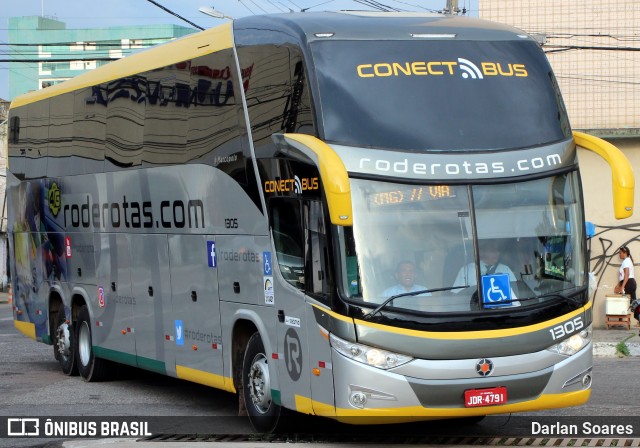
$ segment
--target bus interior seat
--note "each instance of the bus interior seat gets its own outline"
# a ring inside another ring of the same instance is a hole
[[[473,250],[470,245],[467,249],[467,253],[468,261],[465,262],[465,252],[463,244],[459,244],[447,253],[445,259],[443,275],[443,286],[453,286],[459,271],[467,264],[473,261]]]

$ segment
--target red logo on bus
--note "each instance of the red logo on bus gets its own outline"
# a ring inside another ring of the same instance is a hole
[[[104,309],[105,305],[104,288],[100,287],[98,289],[98,295],[99,307]]]
[[[71,258],[72,255],[71,250],[71,238],[69,237],[65,237],[66,256],[67,258]]]

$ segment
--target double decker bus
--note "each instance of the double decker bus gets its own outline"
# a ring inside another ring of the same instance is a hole
[[[286,409],[357,423],[381,423],[436,418],[469,417],[579,405],[589,400],[592,378],[592,305],[587,292],[588,263],[577,145],[598,153],[610,164],[613,174],[614,211],[619,219],[632,214],[634,179],[628,161],[614,146],[589,135],[572,132],[556,79],[540,46],[521,30],[467,17],[406,13],[302,13],[247,17],[135,54],[62,83],[15,99],[10,109],[8,189],[10,245],[15,327],[32,338],[51,345],[63,372],[92,382],[108,377],[112,363],[121,363],[237,393],[256,431],[274,431]]]

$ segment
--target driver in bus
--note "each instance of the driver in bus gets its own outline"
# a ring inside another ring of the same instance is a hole
[[[481,275],[502,274],[508,274],[510,282],[514,282],[517,280],[515,275],[508,266],[499,262],[500,255],[501,251],[498,242],[494,240],[480,240],[479,245],[479,256],[481,264],[480,269]],[[454,282],[453,286],[475,286],[477,283],[475,262],[471,262],[460,269]],[[455,291],[459,293],[462,289]]]
[[[416,268],[414,262],[407,260],[403,260],[398,263],[394,277],[396,278],[397,284],[384,290],[382,295],[385,297],[391,297],[400,294],[421,291],[429,288],[415,283],[415,274]],[[420,295],[428,296],[432,295],[429,293],[420,294]]]

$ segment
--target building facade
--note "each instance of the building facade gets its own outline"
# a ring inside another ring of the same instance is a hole
[[[124,57],[133,52],[195,32],[195,29],[176,25],[151,25],[80,29],[67,29],[64,22],[40,16],[10,18],[8,36],[11,43],[9,57],[12,61],[9,76],[9,94],[11,99],[21,94],[59,83],[114,60]]]
[[[640,173],[640,112],[640,33],[637,25],[640,21],[640,3],[636,0],[586,0],[578,3],[537,0],[506,2],[499,0],[479,0],[479,14],[481,18],[512,25],[533,35],[541,42],[558,80],[573,128],[604,138],[622,150],[633,166],[637,177]],[[620,263],[617,253],[620,246],[628,246],[635,258],[636,274],[640,278],[640,195],[637,191],[634,207],[635,213],[631,218],[617,221],[613,217],[611,174],[606,163],[595,154],[581,149],[579,154],[584,190],[586,220],[596,225],[596,232],[590,243],[590,269],[594,273],[597,285],[595,292],[594,321],[596,326],[604,326],[606,296],[611,295],[618,278]]]

